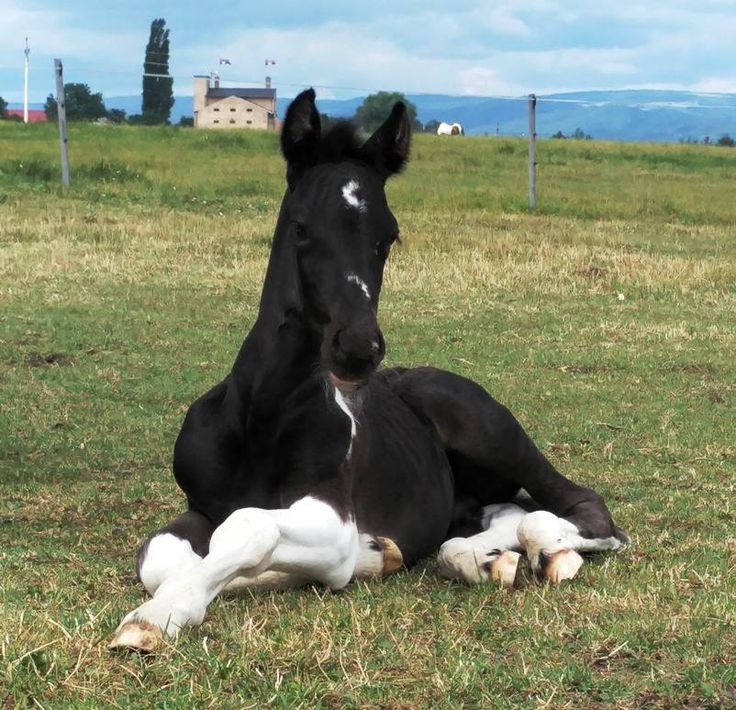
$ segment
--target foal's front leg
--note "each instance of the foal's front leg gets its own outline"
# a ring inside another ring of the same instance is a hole
[[[208,605],[231,580],[240,575],[255,577],[266,569],[302,575],[336,590],[345,586],[352,576],[358,553],[358,532],[353,520],[344,521],[330,505],[311,497],[305,497],[286,509],[272,511],[254,508],[239,509],[232,514],[212,533],[208,554],[193,566],[166,579],[156,590],[153,598],[127,615],[118,628],[111,646],[151,651],[163,634],[173,639],[182,627],[201,625]]]

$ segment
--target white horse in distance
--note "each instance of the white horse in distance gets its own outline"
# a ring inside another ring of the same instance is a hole
[[[437,135],[464,135],[464,129],[460,123],[455,123],[449,124],[441,121],[437,129]]]

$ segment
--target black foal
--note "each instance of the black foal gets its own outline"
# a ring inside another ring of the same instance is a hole
[[[174,637],[183,626],[200,624],[210,601],[228,585],[284,586],[316,581],[336,590],[356,576],[385,575],[439,550],[440,569],[446,575],[472,582],[496,578],[507,584],[513,582],[519,551],[526,551],[535,570],[555,582],[575,575],[582,560],[576,551],[617,549],[625,540],[599,495],[564,478],[540,453],[511,414],[474,382],[431,368],[378,370],[386,346],[376,318],[384,266],[399,229],[384,193],[385,181],[403,168],[409,154],[410,124],[404,104],[397,103],[387,121],[364,143],[348,123],[339,123],[323,136],[312,89],[299,94],[288,109],[281,136],[287,181],[256,321],[244,342],[229,375],[190,407],[174,449],[174,476],[187,497],[188,510],[145,542],[138,556],[138,575],[152,598],[125,617],[112,645],[150,650],[163,633]]]

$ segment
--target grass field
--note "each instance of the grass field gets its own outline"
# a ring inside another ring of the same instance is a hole
[[[387,364],[435,364],[474,378],[510,407],[564,474],[601,492],[634,544],[622,553],[592,559],[573,582],[554,589],[530,582],[512,593],[490,586],[467,587],[440,579],[433,561],[382,582],[358,583],[337,595],[314,589],[216,599],[204,624],[155,656],[111,655],[105,647],[120,618],[144,598],[132,569],[137,542],[184,508],[169,469],[174,439],[188,403],[225,375],[254,316],[283,184],[283,168],[273,135],[199,132],[183,129],[70,127],[73,188],[65,195],[58,187],[58,143],[52,126],[0,125],[0,705],[52,707],[469,707],[736,707],[736,150],[551,141],[539,145],[539,212],[527,213],[525,144],[516,140],[418,136],[408,171],[388,188],[404,241],[389,261],[380,315],[388,347]]]

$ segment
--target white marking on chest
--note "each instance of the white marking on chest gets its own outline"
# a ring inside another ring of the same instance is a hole
[[[334,398],[337,405],[349,418],[351,423],[351,439],[346,456],[346,460],[350,458],[352,450],[352,444],[357,434],[357,422],[353,414],[349,408],[342,394],[338,388],[334,388]]]
[[[358,285],[366,298],[366,299],[370,299],[371,295],[369,290],[366,284],[360,277],[353,273],[346,274],[346,280],[351,283]]]
[[[348,206],[357,210],[362,213],[365,213],[367,209],[367,205],[366,201],[358,197],[357,193],[360,187],[358,181],[353,179],[346,183],[342,188],[342,196]]]

